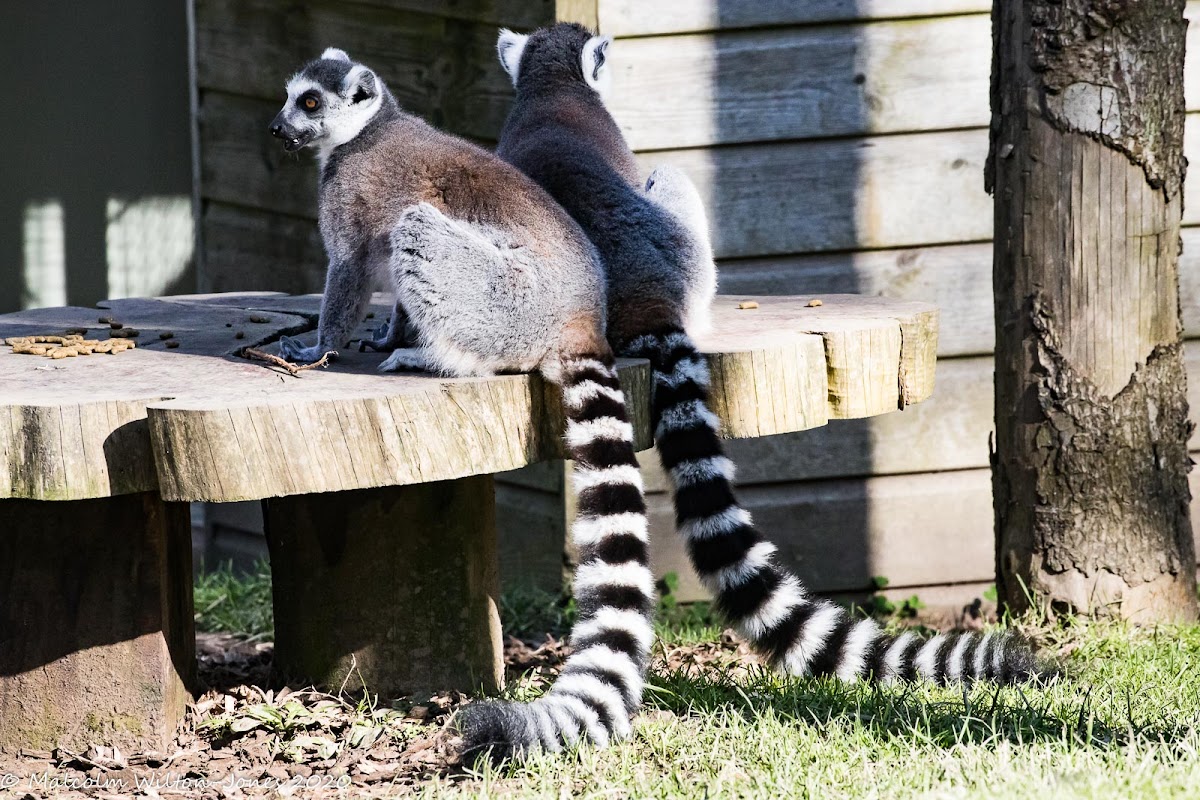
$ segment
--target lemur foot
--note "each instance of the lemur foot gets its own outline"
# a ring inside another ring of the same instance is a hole
[[[288,336],[282,336],[280,340],[280,353],[283,358],[294,363],[311,363],[319,360],[326,351],[315,344],[311,346],[305,347],[295,338]]]
[[[429,372],[434,371],[424,351],[419,348],[397,348],[378,367],[379,371],[386,372],[397,372],[406,371]]]

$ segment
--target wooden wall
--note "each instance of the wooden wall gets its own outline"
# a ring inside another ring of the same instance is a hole
[[[195,0],[203,288],[320,291],[324,262],[314,225],[315,171],[309,159],[285,155],[265,133],[289,73],[328,44],[341,46],[379,70],[404,105],[446,128],[485,141],[495,138],[512,92],[492,53],[497,25],[525,30],[557,16],[589,21],[618,39],[610,51],[614,75],[612,109],[647,171],[658,163],[673,163],[690,173],[707,199],[725,292],[743,294],[854,292],[934,301],[943,309],[938,385],[934,400],[900,413],[772,439],[731,443],[744,501],[805,577],[825,592],[865,590],[881,575],[896,588],[960,585],[969,593],[993,581],[988,439],[992,424],[991,200],[982,189],[987,144],[990,3],[977,0],[402,0]],[[558,578],[566,519],[562,469],[544,465],[509,476],[499,488],[506,574],[552,585]],[[657,572],[679,572],[685,597],[700,597],[672,532],[669,500],[651,454],[647,454]],[[1200,183],[1192,183],[1185,204],[1182,305],[1188,334],[1200,337]],[[1186,90],[1189,110],[1187,153],[1200,161],[1200,63],[1190,58]],[[1193,388],[1200,388],[1200,355],[1193,354]],[[1192,27],[1189,51],[1200,53],[1200,29]],[[1188,15],[1200,18],[1200,0],[1192,0]]]
[[[992,426],[991,200],[983,190],[991,42],[990,3],[979,0],[769,0],[685,1],[599,0],[599,27],[618,38],[610,52],[615,68],[613,110],[646,168],[667,162],[686,169],[705,192],[721,265],[722,291],[743,294],[857,292],[935,301],[942,309],[938,388],[932,401],[894,415],[766,440],[731,443],[744,498],[768,534],[780,540],[804,576],[826,591],[866,589],[874,576],[886,576],[893,588],[990,582],[994,579],[988,439]],[[1193,180],[1185,202],[1183,313],[1188,334],[1200,337],[1200,182]],[[685,567],[661,502],[655,504],[659,568]],[[1188,109],[1200,113],[1200,27],[1192,24],[1186,86]],[[1191,116],[1187,129],[1187,150],[1194,164],[1200,159],[1200,115]],[[1192,350],[1193,395],[1200,402],[1200,354]],[[663,486],[657,467],[647,466],[651,486]],[[1200,17],[1200,2],[1188,3],[1188,17]]]

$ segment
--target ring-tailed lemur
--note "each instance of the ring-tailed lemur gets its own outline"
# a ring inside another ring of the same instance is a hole
[[[882,681],[923,678],[937,681],[983,677],[1012,682],[1036,675],[1040,670],[1026,642],[1013,633],[949,633],[925,641],[911,633],[890,637],[870,619],[857,619],[832,602],[813,596],[776,558],[776,547],[761,535],[734,496],[732,463],[722,454],[719,419],[707,408],[709,377],[706,362],[686,332],[703,326],[715,288],[715,271],[704,209],[697,190],[679,170],[658,168],[641,188],[635,159],[603,101],[607,80],[609,40],[575,24],[561,23],[526,36],[503,30],[497,43],[500,60],[516,86],[516,100],[502,132],[497,153],[543,186],[582,226],[600,252],[608,278],[608,337],[619,355],[649,358],[655,377],[653,420],[660,459],[672,483],[678,530],[684,537],[692,564],[721,611],[769,662],[790,674],[830,674],[845,679],[872,677]]]
[[[584,740],[602,744],[630,733],[630,718],[640,704],[645,666],[652,641],[653,579],[647,564],[647,519],[628,414],[605,333],[604,281],[598,255],[578,225],[536,184],[491,153],[439,131],[401,111],[388,89],[371,70],[331,47],[288,82],[288,99],[270,127],[290,151],[315,146],[321,161],[319,201],[320,227],[330,261],[316,349],[283,342],[284,356],[302,361],[315,358],[323,347],[340,344],[365,307],[373,275],[387,276],[418,339],[418,348],[395,350],[380,369],[428,368],[451,376],[537,370],[561,387],[566,420],[566,450],[574,460],[578,510],[572,533],[582,561],[573,582],[579,611],[573,633],[574,651],[551,690],[533,704],[479,703],[465,709],[460,720],[469,756],[490,751],[499,759],[541,747],[553,750]]]

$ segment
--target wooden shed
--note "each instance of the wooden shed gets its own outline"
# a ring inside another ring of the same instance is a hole
[[[976,595],[994,580],[988,439],[992,424],[991,200],[983,189],[991,48],[990,3],[983,0],[416,0],[191,0],[199,276],[202,290],[321,291],[325,262],[315,223],[315,165],[308,156],[287,156],[266,133],[291,71],[329,45],[340,46],[381,73],[403,106],[446,129],[486,143],[495,140],[511,99],[511,87],[493,55],[497,28],[528,29],[560,19],[580,21],[613,36],[613,112],[645,168],[672,163],[693,177],[707,200],[724,293],[754,295],[848,292],[932,301],[942,308],[937,388],[934,399],[902,413],[731,446],[745,503],[803,577],[820,591],[868,591],[878,575],[897,593],[954,601]],[[498,490],[504,576],[554,586],[562,573],[567,508],[561,466],[542,465],[510,475]],[[653,454],[643,459],[651,503],[657,572],[679,572],[683,599],[702,597],[673,533],[669,498]],[[1182,299],[1188,336],[1200,334],[1200,195],[1185,199]],[[1188,109],[1200,113],[1200,79],[1189,54]],[[1200,127],[1192,116],[1187,131],[1187,153],[1200,164]],[[1200,348],[1191,354],[1193,392],[1200,386]],[[1200,53],[1200,31],[1192,26],[1188,53]],[[1200,17],[1200,0],[1192,1],[1186,13]]]

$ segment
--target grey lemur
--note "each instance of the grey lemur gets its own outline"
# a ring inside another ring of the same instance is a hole
[[[609,64],[609,40],[575,24],[561,23],[526,36],[502,30],[498,42],[499,59],[515,84],[516,97],[496,152],[543,186],[579,222],[599,251],[608,279],[608,337],[618,355],[649,358],[655,377],[653,419],[659,456],[672,483],[678,531],[684,537],[692,564],[725,616],[772,665],[791,674],[835,675],[844,679],[908,680],[920,677],[937,681],[986,677],[1006,682],[1026,679],[1041,671],[1026,643],[1013,633],[950,633],[923,640],[911,632],[891,637],[869,619],[856,619],[840,606],[812,595],[776,558],[776,547],[762,536],[736,498],[732,485],[733,465],[722,453],[719,421],[707,406],[709,379],[706,363],[688,334],[702,324],[715,288],[715,271],[703,207],[696,189],[679,170],[658,168],[643,186],[635,159],[603,101]]]
[[[474,703],[459,718],[468,756],[489,752],[498,759],[540,748],[554,750],[583,741],[602,744],[630,733],[630,718],[639,706],[653,629],[654,585],[647,563],[647,523],[630,422],[605,333],[604,281],[599,257],[581,229],[539,186],[489,152],[439,131],[403,111],[375,72],[332,47],[289,80],[287,101],[270,126],[289,151],[312,146],[320,158],[319,223],[330,261],[315,349],[284,341],[284,356],[309,361],[328,346],[338,346],[364,311],[373,278],[381,276],[392,286],[419,346],[394,350],[381,369],[427,368],[448,375],[486,375],[502,371],[538,371],[561,386],[567,451],[574,460],[578,510],[572,533],[581,558],[573,584],[579,612],[572,634],[574,651],[551,690],[534,703]]]

